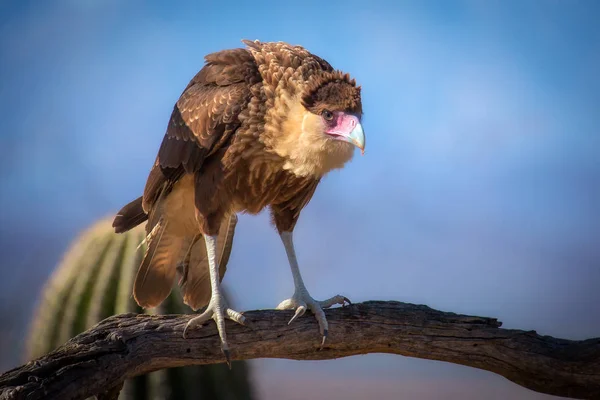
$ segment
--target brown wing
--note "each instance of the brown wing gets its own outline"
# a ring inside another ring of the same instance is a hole
[[[193,173],[200,170],[206,158],[225,145],[240,125],[239,114],[247,105],[251,97],[250,86],[261,79],[254,58],[246,49],[236,49],[223,51],[206,56],[207,63],[189,83],[174,108],[154,166],[147,181],[143,197],[143,210],[149,211],[161,192],[170,190],[173,184],[185,173]]]

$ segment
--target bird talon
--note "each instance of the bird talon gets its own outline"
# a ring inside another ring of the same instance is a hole
[[[202,325],[195,322],[194,323],[195,318],[192,318],[186,325],[183,332],[183,338],[186,339],[188,338],[188,333],[190,330],[191,329],[197,327],[201,327]]]
[[[304,315],[304,314],[306,310],[306,306],[302,305],[297,308],[294,315],[290,320],[288,323],[289,326],[296,318],[301,316]]]
[[[218,333],[221,340],[221,348],[228,366],[231,370],[231,358],[226,336],[225,331],[225,317],[243,325],[246,320],[242,314],[228,307],[225,298],[218,292],[213,294],[209,303],[203,313],[190,319],[184,329],[183,337],[187,339],[190,329],[197,326],[200,327],[211,319],[215,321]]]
[[[189,320],[184,329],[183,337],[187,339],[187,334],[190,328],[200,327],[212,317],[211,313],[209,309],[206,309],[202,314],[195,316]]]
[[[322,350],[326,341],[328,334],[328,329],[324,329],[323,334],[322,342],[321,343],[320,350]]]
[[[225,347],[222,347],[222,351],[225,357],[226,361],[227,364],[230,370],[232,369],[230,353],[229,349]]]

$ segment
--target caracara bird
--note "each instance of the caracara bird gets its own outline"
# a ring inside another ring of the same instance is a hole
[[[343,167],[352,157],[354,146],[364,151],[365,139],[361,122],[362,110],[360,89],[349,75],[333,69],[328,62],[300,47],[282,43],[262,43],[258,41],[243,41],[248,47],[217,52],[206,56],[206,63],[186,87],[174,108],[155,162],[151,170],[142,196],[124,207],[116,216],[113,225],[117,232],[124,232],[147,220],[146,228],[148,248],[135,279],[133,293],[138,305],[147,308],[157,306],[169,295],[178,271],[185,303],[195,310],[207,306],[205,311],[188,322],[183,334],[212,318],[216,322],[225,356],[229,359],[224,320],[225,316],[243,325],[245,316],[230,308],[220,289],[239,211],[255,214],[269,206],[273,222],[284,244],[296,288],[292,297],[280,303],[277,309],[295,309],[291,322],[309,309],[316,315],[324,342],[329,328],[323,309],[349,300],[339,295],[321,302],[313,299],[306,288],[300,273],[292,238],[292,233],[301,211],[310,200],[322,177],[331,170]]]

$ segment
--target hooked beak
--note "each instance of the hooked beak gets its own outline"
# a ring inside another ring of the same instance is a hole
[[[359,122],[351,132],[349,136],[348,137],[349,141],[359,148],[361,150],[361,154],[364,155],[365,143],[365,137],[364,132],[362,126]]]
[[[364,156],[365,142],[365,137],[363,129],[359,119],[356,116],[348,114],[342,114],[339,118],[337,125],[331,130],[326,132],[335,139],[345,141],[351,143],[360,149]]]

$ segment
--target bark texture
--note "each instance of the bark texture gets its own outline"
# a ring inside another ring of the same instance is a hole
[[[299,360],[330,359],[368,353],[385,353],[450,362],[495,372],[518,384],[538,392],[574,398],[600,399],[600,338],[573,341],[538,335],[535,331],[501,329],[497,319],[462,315],[434,310],[426,306],[389,301],[371,301],[326,311],[330,326],[328,339],[323,349],[319,350],[321,341],[316,320],[310,313],[287,326],[293,311],[262,310],[246,312],[247,326],[240,326],[228,321],[227,330],[233,361],[260,358],[283,358]],[[125,379],[163,368],[224,362],[216,327],[212,322],[202,328],[191,331],[188,340],[181,336],[190,315],[147,315],[123,314],[106,319],[47,355],[0,375],[0,399],[84,399],[95,394],[110,398]]]

